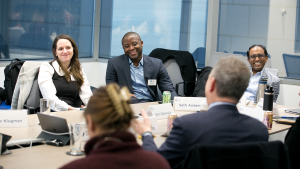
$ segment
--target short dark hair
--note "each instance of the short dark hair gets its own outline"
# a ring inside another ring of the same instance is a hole
[[[267,57],[268,55],[268,54],[267,50],[265,46],[258,44],[254,44],[256,45],[252,45],[247,52],[247,56],[249,60],[250,51],[253,47],[257,46],[262,48],[264,51],[264,53]]]
[[[140,41],[141,41],[141,39],[138,33],[134,32],[127,32],[123,37],[121,41],[122,46],[123,44],[123,40],[127,37],[131,35],[137,35],[138,36]]]

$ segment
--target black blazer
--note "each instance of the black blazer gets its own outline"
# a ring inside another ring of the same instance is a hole
[[[161,92],[166,91],[170,91],[173,99],[173,97],[177,95],[174,88],[169,76],[164,66],[163,65],[161,60],[154,58],[152,58],[146,55],[143,55],[144,75],[145,83],[147,86],[149,92],[155,101],[159,101],[160,99],[158,93],[157,86],[157,84]],[[130,69],[129,60],[128,58],[125,54],[120,56],[109,59],[106,72],[106,84],[114,83],[118,83],[120,87],[127,86],[132,94],[133,92],[132,83]],[[156,86],[148,86],[148,79],[154,79],[158,80]]]
[[[205,144],[222,143],[240,143],[245,142],[268,141],[269,134],[265,125],[256,119],[239,113],[236,106],[228,105],[219,105],[214,107],[213,107],[206,112],[199,112],[179,117],[174,120],[173,127],[169,136],[158,150],[151,136],[145,136],[143,140],[143,147],[145,150],[156,151],[165,157],[169,162],[172,167],[182,160],[187,153],[197,144],[201,143]]]
[[[285,138],[285,143],[289,149],[289,153],[291,169],[297,169],[299,168],[299,164],[298,161],[300,157],[300,118],[297,118],[296,122],[293,125],[289,130]]]

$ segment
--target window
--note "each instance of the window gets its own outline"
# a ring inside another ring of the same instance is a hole
[[[93,18],[94,12],[94,0],[63,0],[65,1],[57,0],[9,0],[9,1],[0,1],[0,8],[2,12],[2,16],[0,19],[1,30],[0,28],[0,51],[1,59],[10,59],[14,58],[29,59],[36,59],[53,58],[52,49],[52,43],[55,37],[60,34],[67,34],[74,39],[79,49],[79,57],[92,57],[93,28],[94,22]]]
[[[143,1],[137,0],[101,0],[100,32],[99,57],[106,58],[110,58],[124,54],[121,43],[121,40],[125,33],[132,31],[137,32],[141,37],[144,43],[143,53],[148,55],[154,48],[162,48],[174,50],[183,50],[191,52],[194,56],[195,59],[199,59],[204,64],[197,64],[204,67],[205,57],[206,25],[207,11],[207,0],[147,0]],[[199,57],[202,51],[204,51],[203,56]]]

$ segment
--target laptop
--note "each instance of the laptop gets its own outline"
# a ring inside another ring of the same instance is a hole
[[[58,139],[62,141],[64,145],[66,145],[68,144],[70,139],[69,134],[58,135],[56,134],[63,133],[69,133],[69,130],[67,122],[65,118],[62,118],[45,114],[37,114],[38,117],[40,122],[41,127],[43,131],[41,133],[37,138],[44,138],[46,141],[52,139]],[[44,132],[45,131],[47,132]]]

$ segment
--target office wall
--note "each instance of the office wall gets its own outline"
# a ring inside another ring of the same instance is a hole
[[[268,52],[272,54],[271,58],[274,56],[274,59],[272,58],[272,67],[278,69],[280,77],[286,77],[285,67],[282,55],[283,53],[292,54],[300,54],[295,52],[295,34],[297,30],[296,28],[297,8],[297,0],[290,0],[286,1],[278,0],[270,0],[270,4],[269,15],[267,43]],[[284,10],[286,13],[284,14]]]

